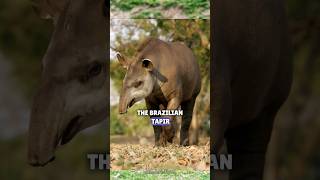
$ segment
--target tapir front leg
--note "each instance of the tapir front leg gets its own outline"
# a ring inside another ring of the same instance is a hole
[[[153,126],[154,132],[155,142],[155,146],[159,146],[164,143],[161,142],[164,141],[160,139],[160,137],[162,129],[160,126]],[[154,104],[153,104],[146,99],[146,105],[148,110],[158,110],[159,108],[159,106]],[[151,119],[154,116],[150,116]]]
[[[164,145],[168,142],[172,143],[174,138],[177,127],[177,123],[175,117],[173,116],[168,117],[171,119],[170,124],[169,126],[163,126],[162,133],[162,137],[164,140]],[[167,110],[177,110],[179,108],[181,101],[179,98],[174,98],[169,101],[167,106]]]

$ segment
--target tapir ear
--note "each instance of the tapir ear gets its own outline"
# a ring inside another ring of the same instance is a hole
[[[151,60],[149,59],[143,59],[142,62],[142,66],[148,70],[151,71],[153,70],[153,64]]]
[[[119,53],[117,53],[117,56],[116,54],[118,60],[122,67],[126,68],[127,69],[128,68],[128,64],[125,58]]]

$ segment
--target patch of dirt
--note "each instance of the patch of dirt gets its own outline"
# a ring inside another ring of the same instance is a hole
[[[209,141],[204,145],[183,147],[176,144],[171,144],[165,147],[155,147],[149,144],[111,144],[111,170],[153,170],[159,169],[190,170],[210,171],[210,162]]]

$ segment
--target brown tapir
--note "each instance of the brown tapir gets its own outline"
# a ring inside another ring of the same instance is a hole
[[[180,145],[188,145],[188,132],[192,118],[192,114],[195,101],[201,87],[201,83],[199,67],[192,51],[187,46],[180,42],[168,43],[158,39],[149,38],[140,45],[137,52],[131,61],[127,61],[124,57],[117,53],[117,57],[122,66],[127,69],[126,75],[123,81],[123,85],[120,96],[119,109],[119,113],[126,113],[127,109],[132,106],[135,102],[145,99],[148,110],[149,109],[157,110],[163,108],[171,110],[176,110],[181,106],[183,113],[180,135]],[[171,125],[163,127],[153,126],[155,135],[155,145],[164,145],[168,142],[172,142],[175,132],[175,119]]]
[[[211,148],[213,154],[217,154],[220,150],[225,138],[227,143],[227,152],[233,155],[233,164],[230,173],[230,179],[262,179],[265,157],[272,130],[273,122],[277,112],[288,96],[292,79],[292,69],[285,11],[283,0],[213,0],[213,12],[211,20],[213,27],[213,61],[212,65],[213,73],[213,92],[211,101],[213,104],[213,119],[211,139],[212,139]]]

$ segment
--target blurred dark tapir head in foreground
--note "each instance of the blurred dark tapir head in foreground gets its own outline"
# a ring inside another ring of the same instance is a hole
[[[54,31],[48,48],[42,60],[42,72],[41,83],[33,103],[29,127],[28,146],[28,163],[34,166],[43,166],[54,159],[54,153],[58,146],[68,142],[81,130],[96,124],[106,118],[107,114],[107,73],[106,69],[107,57],[107,45],[106,41],[107,37],[106,28],[107,23],[104,11],[106,5],[104,0],[34,0],[34,4],[36,11],[41,17],[53,19],[54,25]]]

